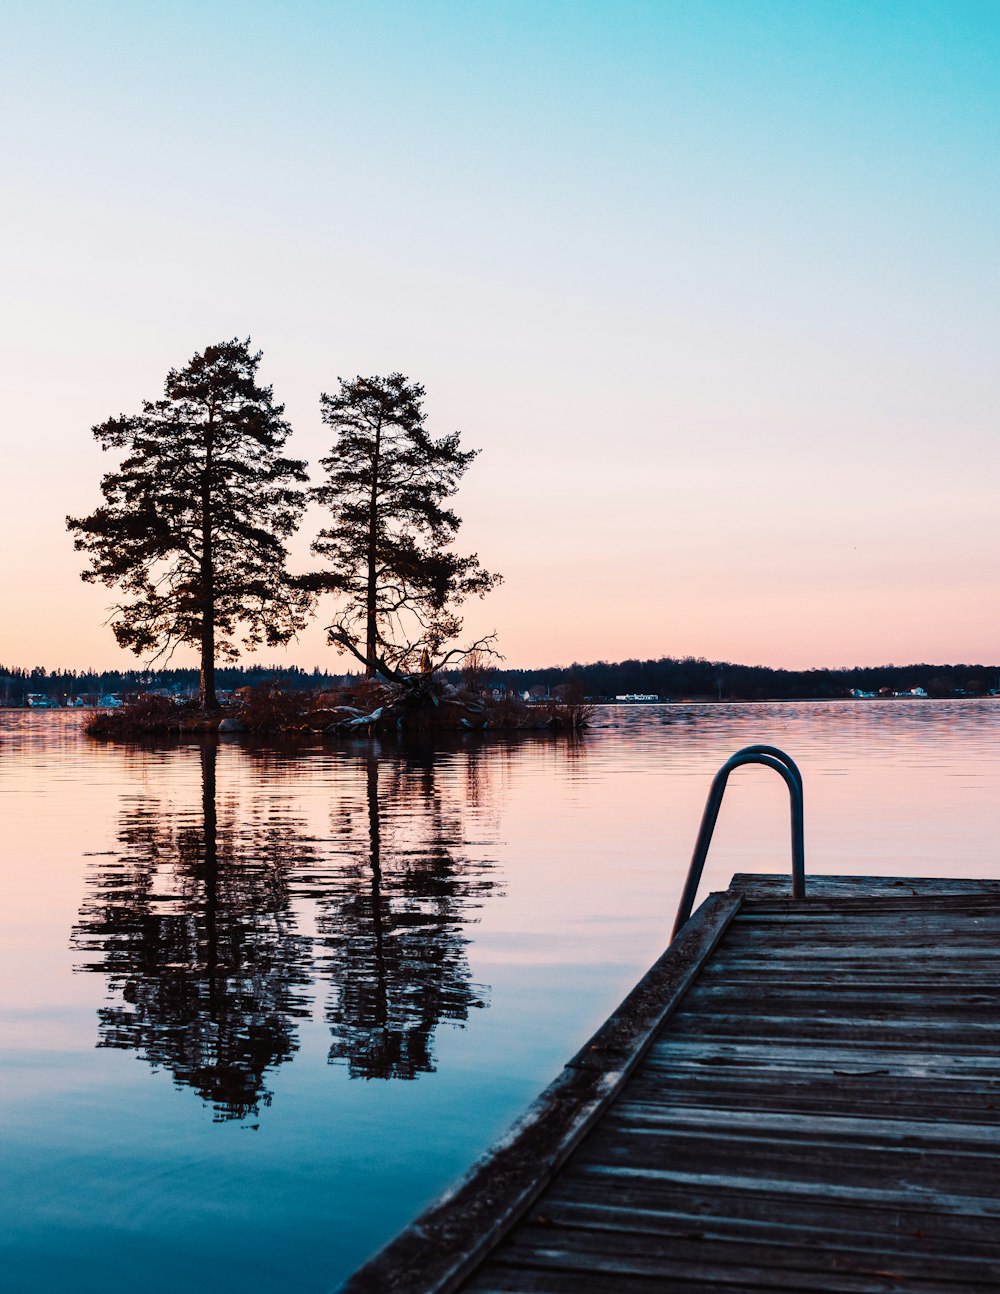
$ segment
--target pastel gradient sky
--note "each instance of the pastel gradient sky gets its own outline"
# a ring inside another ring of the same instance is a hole
[[[103,459],[89,426],[159,394],[166,370],[215,340],[250,334],[294,426],[294,450],[313,464],[328,448],[317,399],[339,376],[400,370],[427,385],[430,427],[482,450],[459,496],[463,544],[507,579],[468,619],[473,632],[497,627],[509,665],[689,654],[792,666],[914,661],[1000,661],[998,249],[1000,178],[1000,4],[953,0],[719,0],[256,2],[13,3],[6,5],[0,63],[3,451],[0,460],[0,663],[83,667],[125,663],[103,623],[110,593],[83,583],[63,518],[95,507]],[[321,620],[283,658],[309,666],[338,660],[322,643]],[[295,557],[304,564],[313,515]]]

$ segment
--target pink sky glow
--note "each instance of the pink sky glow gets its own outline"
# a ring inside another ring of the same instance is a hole
[[[399,5],[329,5],[255,9],[69,7],[55,25],[22,6],[0,51],[8,196],[0,212],[4,426],[0,464],[0,664],[81,667],[130,663],[103,624],[111,593],[84,583],[63,519],[95,508],[103,459],[88,429],[161,393],[165,372],[213,342],[250,334],[294,429],[290,451],[314,464],[329,449],[317,401],[342,376],[400,371],[426,385],[429,429],[481,450],[457,498],[462,546],[506,577],[501,589],[467,615],[471,634],[495,629],[511,667],[683,654],[778,666],[1000,661],[1000,531],[996,280],[1000,223],[995,6],[740,3],[541,6],[512,2],[497,6]],[[322,640],[323,608],[315,627],[278,659],[310,667],[338,661]],[[301,569],[321,519],[310,513],[293,557]],[[212,121],[212,148],[190,147]]]

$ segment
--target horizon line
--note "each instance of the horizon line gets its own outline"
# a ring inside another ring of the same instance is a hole
[[[787,666],[778,666],[691,655],[656,657],[626,657],[616,660],[602,658],[588,662],[574,661],[568,664],[530,665],[488,664],[483,669],[511,673],[533,673],[622,666],[636,664],[686,663],[791,674],[818,672],[833,673],[876,670],[937,669],[964,669],[1000,670],[1000,663],[994,663],[957,660],[948,662],[910,661],[904,663],[886,662],[875,664]],[[79,668],[9,665],[0,662],[0,674],[12,674],[15,670],[29,676],[37,669],[50,676],[56,674],[94,675],[116,673],[154,674],[185,672],[197,674],[200,668],[197,664],[153,667],[140,664],[98,667],[89,666]],[[297,671],[301,673],[364,677],[361,671],[350,669],[340,670],[315,664],[310,666],[293,663],[249,663],[241,661],[225,663],[216,662],[216,672],[230,669],[257,670],[276,673]],[[452,673],[461,672],[461,666],[441,672]]]

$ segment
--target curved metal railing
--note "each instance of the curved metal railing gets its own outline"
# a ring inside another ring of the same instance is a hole
[[[751,763],[773,768],[782,777],[789,789],[791,817],[792,897],[801,900],[805,895],[803,783],[800,771],[795,763],[786,753],[775,747],[758,744],[740,749],[718,770],[712,782],[695,845],[671,938],[675,938],[691,914],[729,776],[738,767]]]

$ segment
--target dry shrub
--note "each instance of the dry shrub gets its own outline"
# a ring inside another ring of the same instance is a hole
[[[508,692],[497,699],[487,695],[484,699],[484,706],[487,723],[490,728],[516,730],[530,726],[531,716],[530,707],[513,693]]]
[[[350,705],[367,714],[387,704],[399,694],[399,686],[377,680],[373,678],[364,678],[344,691],[341,704]]]
[[[486,682],[490,667],[488,656],[481,651],[473,650],[464,658],[461,671],[462,689],[465,693],[476,696],[482,696],[486,689]]]
[[[568,728],[575,732],[590,726],[595,712],[595,706],[582,701],[577,702],[563,703],[558,709],[555,726]]]
[[[172,698],[154,695],[142,695],[125,703],[122,707],[108,710],[98,710],[89,715],[83,726],[86,735],[106,739],[137,737],[148,734],[163,734],[180,732],[191,710],[191,706],[179,706]]]
[[[242,690],[237,717],[247,730],[259,733],[281,731],[285,732],[300,730],[310,726],[307,713],[309,697],[305,694],[283,690],[275,683],[266,682]]]
[[[308,709],[313,712],[331,709],[337,709],[345,705],[353,704],[348,698],[351,690],[347,688],[336,688],[309,693],[307,699]]]
[[[530,716],[535,722],[529,726],[552,728],[550,729],[576,732],[588,727],[594,714],[594,706],[581,702],[567,702],[551,700],[529,706]]]

